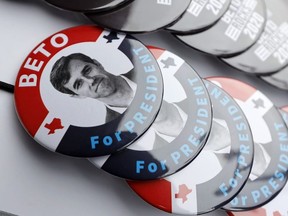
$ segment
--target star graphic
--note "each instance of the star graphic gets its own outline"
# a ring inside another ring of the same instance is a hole
[[[265,108],[264,103],[264,101],[260,98],[256,100],[252,100],[255,106],[254,107],[254,108],[259,109],[260,107]]]
[[[175,61],[173,58],[169,57],[165,60],[161,60],[161,64],[162,62],[164,64],[164,68],[169,68],[171,66],[176,66]]]
[[[192,189],[190,189],[184,184],[180,185],[179,186],[179,191],[176,195],[175,193],[175,198],[177,198],[182,199],[182,203],[186,202],[188,199],[187,200],[187,195],[191,193],[192,191]]]
[[[112,43],[114,39],[115,40],[119,40],[118,36],[117,38],[117,33],[115,32],[110,32],[110,34],[108,35],[103,36],[103,38],[107,39],[107,42],[105,43]]]
[[[57,118],[54,118],[51,123],[46,123],[44,127],[48,129],[49,131],[48,135],[56,133],[55,132],[55,130],[59,130],[64,128],[61,123],[61,119]]]

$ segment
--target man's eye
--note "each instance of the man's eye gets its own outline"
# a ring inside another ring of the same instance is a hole
[[[83,76],[88,76],[89,75],[91,71],[91,67],[88,65],[87,65],[83,68],[82,73]]]
[[[81,89],[82,83],[83,85],[83,80],[77,80],[74,85],[74,87],[77,91],[80,87]]]

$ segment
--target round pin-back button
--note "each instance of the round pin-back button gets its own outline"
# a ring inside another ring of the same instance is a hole
[[[207,143],[196,159],[183,169],[174,174],[163,179],[144,182],[134,181],[128,181],[129,185],[139,196],[152,205],[162,210],[172,213],[190,215],[206,213],[221,207],[230,201],[241,189],[243,185],[247,180],[252,166],[253,156],[253,142],[250,128],[244,114],[241,109],[233,99],[223,90],[212,83],[205,81],[211,99],[213,110],[213,116],[212,129]]]
[[[112,174],[126,179],[137,180],[148,180],[165,177],[174,173],[185,166],[197,156],[204,146],[207,140],[210,131],[212,118],[210,101],[208,93],[203,82],[196,72],[183,59],[168,51],[150,46],[150,50],[156,59],[161,69],[164,82],[164,95],[162,105],[155,121],[148,131],[130,146],[123,150],[109,156],[91,158],[90,161],[98,167]]]
[[[285,67],[285,68],[276,73],[273,74],[268,76],[260,76],[261,79],[265,81],[271,85],[280,89],[287,90],[288,90],[288,67]]]
[[[200,32],[205,30],[214,25],[223,15],[229,7],[231,0],[193,0],[186,11],[178,21],[173,25],[167,28],[166,29],[179,34],[183,34]]]
[[[254,143],[254,159],[251,173],[247,182],[239,194],[228,204],[223,207],[225,210],[236,211],[251,210],[262,206],[273,199],[283,188],[287,180],[287,174],[288,164],[286,159],[288,156],[287,148],[288,142],[288,132],[287,127],[283,119],[277,109],[273,104],[263,93],[251,86],[235,79],[223,77],[213,77],[208,79],[212,81],[220,86],[232,96],[239,104],[246,116],[250,125],[252,131]]]
[[[48,3],[59,8],[67,10],[82,12],[101,12],[113,9],[118,7],[125,3],[131,2],[133,0],[80,0],[82,1],[74,0],[69,0],[71,1],[63,0],[44,0]]]
[[[175,0],[134,0],[133,2],[112,12],[102,14],[92,13],[84,13],[88,18],[98,25],[119,31],[138,33],[143,32],[149,32],[157,30],[165,27],[177,20],[185,11],[190,4],[191,0],[183,0],[179,1]]]
[[[219,21],[213,26],[205,31],[197,34],[189,35],[176,35],[177,38],[188,45],[203,52],[222,57],[227,56],[232,56],[240,53],[246,50],[256,42],[264,29],[266,17],[266,9],[264,0],[232,0],[229,8]]]
[[[83,157],[91,157],[110,154],[130,144],[147,130],[154,121],[162,103],[163,91],[163,82],[161,73],[156,60],[145,46],[137,40],[127,35],[109,31],[93,26],[79,26],[61,31],[49,37],[37,46],[28,56],[20,69],[15,86],[15,104],[18,115],[22,123],[30,135],[38,142],[49,150],[72,156]]]
[[[267,6],[267,20],[265,29],[259,40],[253,46],[243,53],[237,56],[229,58],[222,58],[223,61],[232,66],[245,72],[257,74],[266,74],[274,72],[279,70],[284,67],[288,64],[288,14],[287,16],[288,5],[287,1],[283,0],[275,1],[266,0],[265,2]]]
[[[287,215],[288,211],[288,208],[286,204],[287,202],[288,190],[288,186],[286,183],[286,185],[280,193],[271,201],[265,205],[260,208],[249,211],[239,212],[228,212],[226,213],[230,216],[283,216]],[[288,124],[288,106],[284,107],[279,110],[287,126]],[[282,158],[282,160],[287,162],[288,164],[288,158],[287,156]],[[288,152],[288,145],[282,146],[285,147],[287,152]]]

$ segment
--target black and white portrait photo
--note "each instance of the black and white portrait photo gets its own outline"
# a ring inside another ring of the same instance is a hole
[[[119,75],[115,75],[105,70],[104,66],[99,61],[81,53],[74,53],[66,56],[63,56],[54,63],[50,76],[50,82],[57,91],[80,99],[87,98],[92,98],[102,102],[106,107],[106,122],[112,121],[125,111],[130,104],[134,97],[137,86],[135,82],[133,82],[133,69],[127,73]]]

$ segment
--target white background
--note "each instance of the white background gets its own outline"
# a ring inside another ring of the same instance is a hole
[[[0,210],[19,215],[36,216],[90,215],[151,216],[159,216],[170,215],[154,208],[144,202],[126,185],[125,181],[112,176],[97,169],[87,160],[73,158],[53,153],[45,149],[32,140],[19,123],[14,107],[13,95],[0,90]],[[89,24],[90,22],[80,14],[62,11],[52,7],[39,0],[0,0],[0,80],[13,84],[15,80],[18,70],[25,58],[34,47],[48,36],[62,29],[82,24]],[[151,34],[134,35],[146,44],[159,46],[168,49],[188,61],[199,73],[202,77],[220,75],[234,77],[252,84],[265,93],[278,107],[288,104],[287,92],[282,91],[270,86],[259,79],[242,73],[227,66],[213,57],[205,55],[186,46],[171,35],[165,32],[159,32]],[[219,211],[211,215],[224,215]]]

